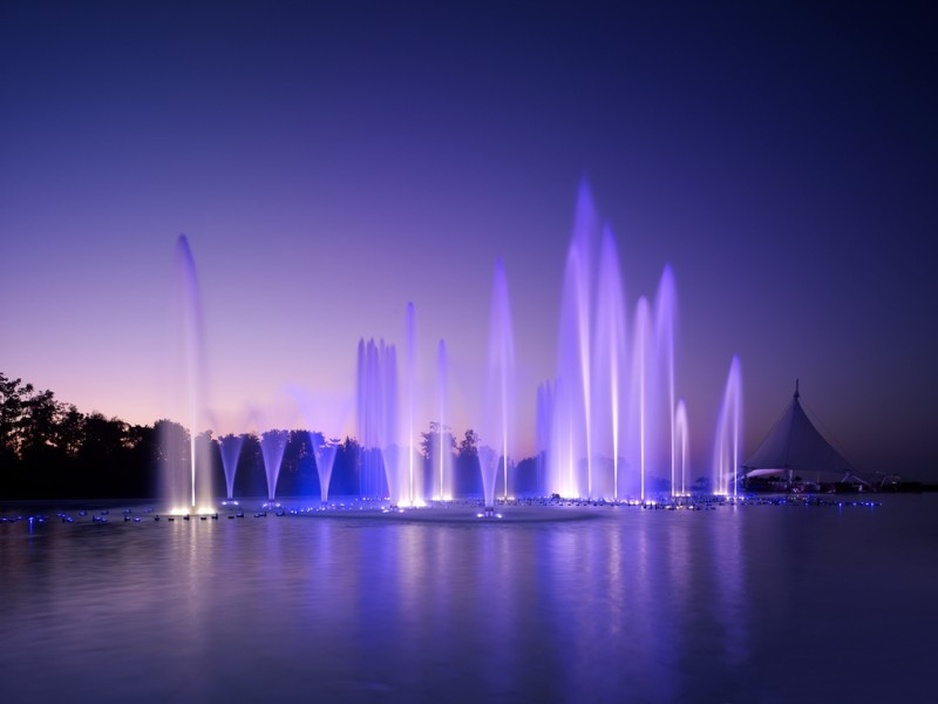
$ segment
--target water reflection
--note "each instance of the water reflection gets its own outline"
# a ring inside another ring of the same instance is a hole
[[[11,701],[55,698],[233,699],[314,696],[325,701],[587,701],[662,701],[727,702],[813,700],[804,691],[861,701],[896,690],[912,697],[936,637],[919,626],[938,586],[938,521],[923,508],[906,513],[764,507],[726,508],[712,512],[607,510],[594,519],[574,522],[442,523],[299,517],[81,525],[48,524],[28,533],[23,525],[0,524],[0,629],[15,646],[0,650],[0,672]],[[838,674],[865,658],[879,658],[905,677],[878,688]]]

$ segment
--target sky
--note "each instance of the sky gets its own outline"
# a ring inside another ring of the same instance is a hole
[[[797,377],[807,414],[859,470],[938,480],[932,449],[938,381],[938,292],[932,241],[938,233],[938,12],[928,3],[254,2],[8,2],[0,10],[0,372],[53,391],[57,399],[141,425],[178,416],[178,297],[174,292],[174,247],[180,233],[188,237],[201,289],[207,393],[215,433],[313,425],[328,434],[354,433],[355,353],[360,338],[403,343],[406,306],[414,303],[422,397],[430,398],[438,339],[447,341],[453,423],[456,433],[477,424],[486,374],[490,300],[496,260],[503,259],[514,327],[519,419],[518,455],[533,451],[535,387],[556,374],[562,282],[580,183],[587,182],[599,215],[615,233],[628,310],[655,291],[665,265],[673,267],[678,299],[677,392],[687,403],[694,462],[706,464],[729,365],[738,354],[743,374],[746,452],[752,452],[790,401]]]

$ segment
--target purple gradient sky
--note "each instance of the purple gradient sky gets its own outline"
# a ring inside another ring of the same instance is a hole
[[[585,3],[409,3],[54,3],[13,1],[0,10],[0,371],[54,391],[58,399],[143,425],[175,412],[167,382],[175,237],[189,236],[202,284],[215,430],[240,430],[239,424],[305,425],[294,397],[308,398],[325,433],[351,430],[356,343],[364,335],[402,342],[406,302],[415,302],[422,360],[431,384],[437,339],[445,338],[453,359],[452,400],[468,423],[478,427],[474,390],[483,386],[492,267],[503,256],[511,295],[528,450],[536,384],[554,375],[561,281],[579,179],[588,175],[599,213],[616,232],[630,311],[639,295],[653,295],[664,264],[675,269],[680,309],[678,391],[687,401],[697,464],[707,464],[716,413],[731,356],[739,353],[743,364],[748,453],[787,404],[798,376],[808,411],[859,469],[935,478],[932,446],[938,385],[938,296],[932,251],[938,220],[936,13],[927,3],[818,8],[815,3],[710,3],[637,3],[655,7],[611,10]]]

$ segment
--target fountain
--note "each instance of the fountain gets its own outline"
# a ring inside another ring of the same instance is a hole
[[[637,303],[634,328],[634,345],[632,371],[632,391],[631,402],[632,417],[637,421],[631,425],[634,441],[631,445],[637,456],[630,464],[638,468],[639,498],[643,503],[646,499],[646,485],[648,452],[649,420],[649,392],[650,324],[649,304],[645,297],[641,297]]]
[[[540,494],[600,501],[649,500],[658,495],[684,496],[688,493],[689,433],[686,405],[676,399],[677,289],[671,265],[664,266],[653,301],[640,295],[631,311],[627,306],[617,244],[610,225],[600,226],[590,191],[584,182],[579,189],[572,233],[565,264],[559,320],[555,377],[538,386],[536,404],[536,482]],[[414,303],[406,305],[400,370],[396,345],[362,338],[357,349],[357,438],[360,449],[357,480],[362,499],[385,500],[398,507],[422,506],[430,499],[446,501],[456,494],[453,433],[448,427],[448,349],[443,339],[438,341],[436,358],[437,396],[429,433],[417,434],[424,410],[420,406],[418,338]],[[495,264],[489,322],[488,383],[481,445],[477,447],[485,507],[493,509],[498,494],[506,501],[520,481],[511,472],[516,439],[514,334],[505,265],[500,258]],[[206,493],[208,460],[200,460],[197,433],[203,414],[201,315],[195,266],[186,238],[178,238],[176,258],[184,302],[188,407],[188,472],[184,496],[174,478],[173,502],[194,508]],[[742,393],[738,358],[734,358],[720,412],[714,447],[715,487],[725,495],[738,465]],[[259,438],[269,501],[275,500],[280,469],[290,433],[268,429]],[[309,438],[319,480],[321,502],[327,503],[338,446],[310,429]],[[243,437],[228,435],[219,440],[229,500],[232,496]],[[183,457],[186,453],[166,451],[163,455]]]
[[[309,431],[309,438],[316,464],[320,488],[320,500],[322,504],[327,504],[331,478],[338,446],[335,442],[327,442],[321,433]]]
[[[485,428],[487,440],[497,442],[496,448],[486,445],[480,448],[480,459],[483,475],[483,488],[485,507],[490,510],[494,507],[498,469],[503,469],[503,498],[507,501],[509,488],[508,473],[510,455],[509,446],[514,427],[513,409],[514,405],[514,342],[507,282],[503,261],[499,259],[495,266],[490,316],[488,401]]]
[[[742,435],[742,379],[741,366],[738,357],[734,356],[731,363],[719,412],[715,434],[713,470],[715,493],[720,495],[738,497],[738,472],[740,464],[740,439]]]
[[[180,383],[185,389],[188,438],[188,453],[178,448],[181,435],[171,429],[171,424],[163,424],[161,435],[162,455],[164,459],[161,471],[164,499],[169,503],[171,511],[178,513],[211,512],[212,493],[210,444],[196,442],[205,415],[206,399],[204,369],[204,358],[202,310],[200,290],[194,259],[186,236],[180,234],[176,241],[175,254],[176,290],[182,328],[180,335],[184,351],[179,368],[184,371],[184,380]]]
[[[405,425],[406,436],[400,446],[406,454],[404,460],[406,464],[406,485],[404,495],[398,499],[397,504],[411,506],[424,504],[423,475],[419,468],[419,459],[417,454],[416,439],[417,345],[415,305],[411,302],[407,304],[405,318],[405,345],[406,357],[405,380],[405,398],[406,402]]]
[[[537,489],[539,494],[544,495],[548,494],[548,464],[547,459],[552,451],[551,445],[552,425],[554,414],[554,386],[549,382],[543,382],[538,386],[536,400],[536,455]]]
[[[672,486],[672,495],[684,496],[688,495],[686,486],[687,474],[689,459],[689,434],[687,413],[685,404],[683,399],[678,402],[676,410],[674,423],[675,433],[676,461],[680,468],[680,490],[675,493],[673,484]]]
[[[434,480],[436,484],[436,490],[434,494],[439,501],[453,499],[452,459],[452,436],[445,423],[447,416],[447,358],[445,341],[441,339],[438,345],[437,365],[438,377],[439,409],[439,418],[435,430],[431,424],[430,447],[429,455],[435,463]]]
[[[610,229],[606,227],[603,231],[599,272],[596,318],[596,341],[594,353],[595,387],[594,399],[596,404],[593,416],[597,419],[594,446],[601,457],[609,458],[611,473],[606,466],[605,481],[598,477],[589,483],[588,495],[609,496],[615,500],[619,497],[620,446],[622,390],[622,374],[625,362],[626,332],[623,290],[618,263],[619,258],[614,238]]]
[[[220,453],[226,481],[227,497],[230,502],[233,498],[234,484],[237,468],[244,440],[244,436],[229,434],[219,438]]]
[[[633,495],[645,502],[651,478],[674,494],[678,491],[675,403],[675,365],[677,293],[671,266],[664,267],[653,306],[645,296],[637,300],[630,336],[626,327],[627,316],[617,248],[610,226],[599,227],[588,187],[581,185],[565,271],[558,339],[557,376],[553,382],[541,386],[538,397],[538,455],[543,454],[547,492],[569,497],[611,500]]]
[[[566,496],[590,496],[592,483],[591,364],[590,352],[592,311],[591,286],[593,279],[593,242],[595,238],[596,218],[592,198],[584,182],[579,191],[573,233],[567,257],[562,293],[561,314],[558,347],[558,377],[554,388],[551,451],[549,455],[548,490]]]
[[[390,497],[395,502],[400,500],[396,458],[398,407],[397,361],[395,346],[386,344],[383,340],[377,343],[373,339],[366,342],[361,339],[358,346],[357,399],[358,438],[363,452],[360,485],[361,497],[368,499],[378,499]]]
[[[285,430],[267,430],[260,435],[260,443],[267,483],[268,499],[271,502],[275,501],[277,484],[283,457],[289,438],[289,432]]]
[[[663,368],[659,370],[659,379],[666,387],[658,391],[663,393],[663,399],[666,403],[666,410],[668,421],[668,460],[670,468],[670,485],[672,497],[677,491],[676,471],[675,404],[675,347],[676,289],[673,274],[670,265],[666,265],[661,277],[656,297],[655,314],[655,340],[656,344],[655,358]]]

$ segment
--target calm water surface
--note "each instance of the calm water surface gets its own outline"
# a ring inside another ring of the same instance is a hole
[[[66,525],[57,520],[30,528],[28,522],[0,523],[0,698],[5,702],[68,700],[121,701],[265,701],[285,697],[328,702],[472,701],[591,702],[931,702],[938,691],[938,495],[877,497],[879,507],[724,506],[714,511],[516,509],[500,522],[301,516],[209,520],[158,522],[134,509],[141,522],[123,522],[120,510],[112,509],[107,524],[91,523],[91,514]],[[27,511],[6,507],[4,517]]]

